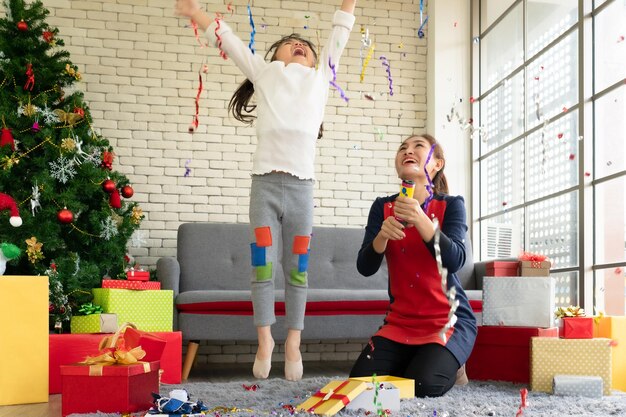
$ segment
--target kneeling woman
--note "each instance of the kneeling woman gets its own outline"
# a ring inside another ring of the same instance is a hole
[[[462,196],[448,196],[447,182],[443,172],[445,165],[443,150],[433,137],[427,134],[407,138],[401,145],[394,160],[399,179],[415,182],[414,198],[399,195],[377,198],[371,207],[362,246],[358,254],[357,267],[362,275],[369,276],[377,272],[385,256],[388,265],[390,306],[383,324],[371,339],[354,365],[350,376],[390,375],[415,379],[415,396],[442,396],[458,382],[467,382],[464,365],[473,347],[477,332],[476,320],[456,273],[465,263],[466,213]],[[435,227],[433,221],[436,217],[441,227],[440,242],[442,265],[448,272],[447,281],[448,289],[456,286],[456,296],[459,304],[456,310],[457,321],[441,338],[440,333],[446,326],[450,309],[448,300],[442,289],[434,248]],[[433,184],[431,194],[429,178]]]

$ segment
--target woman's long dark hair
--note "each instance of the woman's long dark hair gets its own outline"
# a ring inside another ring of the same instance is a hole
[[[447,181],[447,179],[444,173],[445,165],[445,157],[444,152],[442,147],[432,135],[424,133],[410,136],[407,140],[413,138],[417,137],[421,137],[427,140],[432,147],[434,145],[433,155],[432,156],[437,159],[443,161],[443,166],[435,175],[432,179],[433,185],[433,192],[436,194],[448,194],[449,192]]]
[[[235,119],[248,125],[252,125],[257,116],[250,114],[256,109],[256,105],[250,104],[254,91],[254,85],[249,79],[245,79],[240,85],[234,93],[229,102],[228,109],[233,115]],[[295,40],[306,44],[311,49],[316,62],[318,57],[313,44],[296,33],[285,36],[271,45],[266,54],[264,59],[273,51],[270,62],[274,61],[276,57],[276,51],[282,44],[290,40]],[[323,123],[318,131],[318,140],[323,136]]]

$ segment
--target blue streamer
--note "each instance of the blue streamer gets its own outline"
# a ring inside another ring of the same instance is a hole
[[[428,20],[428,16],[427,15],[425,20],[424,20],[419,28],[417,33],[419,38],[421,39],[422,38],[425,36],[423,29],[426,24]]]
[[[254,40],[256,32],[251,10],[250,4],[248,4],[247,7],[249,18],[250,25],[252,29],[251,32],[250,40],[249,45],[249,49],[251,50],[252,54],[255,54],[254,44]]]

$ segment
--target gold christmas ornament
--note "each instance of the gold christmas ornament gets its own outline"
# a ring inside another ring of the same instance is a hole
[[[139,224],[141,221],[143,217],[143,213],[142,209],[138,206],[134,206],[132,212],[131,221],[136,224]]]
[[[4,156],[1,161],[0,164],[5,170],[8,170],[19,163],[19,158],[15,156]]]
[[[77,113],[69,112],[64,112],[66,111],[59,109],[55,109],[54,112],[60,120],[62,122],[66,125],[73,125],[79,121],[83,118],[83,116]]]
[[[28,256],[29,260],[33,264],[44,257],[42,250],[43,243],[37,242],[37,238],[34,236],[29,239],[24,240],[28,245],[26,252]]]
[[[76,143],[73,138],[66,138],[62,139],[61,144],[61,149],[66,152],[70,152],[76,149]]]

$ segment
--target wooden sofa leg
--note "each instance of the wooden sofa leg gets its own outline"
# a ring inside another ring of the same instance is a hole
[[[198,349],[199,345],[199,341],[189,341],[185,358],[183,365],[182,372],[182,380],[187,380],[195,359]]]

